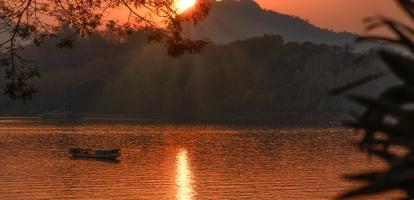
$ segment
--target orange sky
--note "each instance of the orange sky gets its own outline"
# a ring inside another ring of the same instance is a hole
[[[278,12],[295,15],[308,20],[320,27],[332,29],[339,31],[347,31],[361,33],[366,33],[364,30],[364,26],[361,20],[367,16],[382,14],[398,19],[402,19],[406,20],[406,16],[397,5],[394,0],[255,0],[264,8],[274,10]]]

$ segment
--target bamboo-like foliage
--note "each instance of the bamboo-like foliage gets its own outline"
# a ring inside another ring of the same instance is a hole
[[[389,68],[391,73],[401,80],[402,84],[386,88],[378,98],[371,98],[359,96],[350,96],[350,99],[366,108],[365,112],[354,121],[347,124],[359,130],[363,130],[365,135],[361,143],[361,148],[369,153],[385,160],[389,167],[386,171],[367,173],[349,176],[348,179],[368,182],[365,186],[338,197],[340,199],[349,199],[358,196],[369,195],[386,192],[393,190],[403,190],[406,194],[405,199],[414,199],[414,61],[413,57],[414,49],[414,29],[400,22],[395,21],[383,16],[377,17],[371,17],[366,19],[368,29],[373,29],[379,27],[385,26],[395,33],[396,38],[378,37],[363,37],[359,40],[372,40],[385,42],[403,46],[409,51],[411,55],[402,54],[387,50],[379,50],[378,53],[380,57]],[[362,80],[333,91],[334,94],[338,94],[379,77],[383,75],[383,73],[368,76]],[[397,0],[397,2],[410,17],[414,20],[414,2],[411,0]]]
[[[194,7],[182,13],[176,8],[174,0],[1,0],[0,5],[0,35],[7,38],[0,42],[0,65],[5,71],[5,78],[9,81],[6,86],[4,92],[14,99],[21,99],[29,102],[36,90],[29,80],[40,75],[34,62],[25,59],[18,53],[29,44],[40,45],[47,39],[54,37],[65,27],[72,29],[74,34],[60,39],[56,47],[73,47],[75,37],[80,36],[88,36],[95,32],[102,32],[113,39],[122,40],[127,34],[139,29],[146,29],[150,32],[149,40],[163,42],[166,46],[170,56],[179,56],[185,53],[197,53],[209,42],[205,40],[192,40],[181,37],[182,22],[196,23],[203,19],[209,12],[212,3],[208,0],[198,0]],[[127,15],[124,20],[119,20],[120,16],[115,13]]]

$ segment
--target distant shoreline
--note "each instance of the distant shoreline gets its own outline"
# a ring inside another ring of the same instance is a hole
[[[37,115],[13,115],[5,116],[7,115],[0,116],[0,121],[5,120],[36,120],[48,122],[60,121],[65,122],[92,121],[109,122],[107,123],[120,122],[151,123],[191,124],[230,124],[259,125],[282,126],[329,127],[341,127],[343,119],[330,120],[326,118],[321,119],[290,116],[289,117],[283,116],[253,116],[255,115],[247,116],[216,116],[212,115],[176,116],[165,116],[159,115],[155,116],[123,115],[109,115],[85,114],[79,119],[45,119]]]

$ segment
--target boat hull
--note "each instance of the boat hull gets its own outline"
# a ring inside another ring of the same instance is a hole
[[[120,155],[120,151],[119,149],[105,150],[96,150],[86,149],[74,148],[70,148],[69,151],[70,154],[74,157],[90,158],[101,159],[115,159],[119,157]]]
[[[71,153],[72,156],[75,157],[91,158],[102,159],[115,159],[119,157],[120,155],[120,154],[104,155],[99,155],[83,154],[75,153]]]

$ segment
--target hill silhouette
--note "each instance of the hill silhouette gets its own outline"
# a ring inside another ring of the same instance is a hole
[[[301,18],[278,13],[274,11],[262,9],[254,0],[223,0],[221,1],[213,1],[213,8],[207,18],[199,24],[194,27],[188,23],[184,28],[186,35],[192,38],[208,38],[217,43],[226,43],[238,40],[242,40],[267,34],[281,35],[287,41],[292,41],[303,42],[307,41],[319,44],[337,45],[342,46],[348,44],[352,45],[357,35],[346,32],[336,32],[320,28]]]

